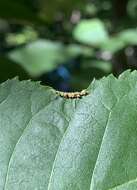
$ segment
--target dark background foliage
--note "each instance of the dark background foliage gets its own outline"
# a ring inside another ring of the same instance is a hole
[[[43,85],[49,85],[59,90],[68,91],[80,90],[87,87],[92,80],[112,73],[117,76],[126,69],[137,69],[137,0],[68,0],[70,1],[62,0],[1,0],[0,3],[0,82],[4,81],[10,78],[17,76],[21,79],[41,80]]]

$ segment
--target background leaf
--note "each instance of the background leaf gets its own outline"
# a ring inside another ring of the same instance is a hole
[[[136,28],[134,29],[129,29],[124,31],[119,34],[119,36],[120,40],[124,42],[127,46],[130,45],[137,45],[137,29]]]
[[[81,23],[77,23],[79,24],[75,27],[73,34],[75,39],[82,43],[84,43],[90,45],[95,45],[95,46],[100,44],[108,39],[108,34],[103,23],[103,22],[98,19],[91,19],[87,20],[83,20],[79,22]]]
[[[33,76],[38,76],[46,71],[50,71],[55,68],[66,60],[66,57],[63,45],[60,43],[58,43],[46,40],[39,40],[29,44],[24,47],[17,50],[11,51],[9,54],[9,58],[10,58],[18,63],[22,66]]]

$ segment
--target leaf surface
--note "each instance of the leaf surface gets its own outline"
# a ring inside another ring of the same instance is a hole
[[[81,190],[85,189],[90,190],[135,190],[137,187],[137,169],[136,165],[137,161],[137,98],[137,72],[126,71],[117,79],[112,75],[105,77],[98,81],[93,81],[87,90],[89,94],[79,99],[66,99],[56,94],[54,90],[48,87],[43,87],[37,83],[26,81],[19,82],[17,79],[10,80],[0,85],[0,132],[0,189],[7,190],[32,190],[36,189],[41,190]]]

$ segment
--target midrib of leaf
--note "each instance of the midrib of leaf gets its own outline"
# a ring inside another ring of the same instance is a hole
[[[94,166],[94,168],[92,174],[90,188],[90,190],[93,190],[92,186],[92,182],[94,173],[98,160],[101,149],[104,138],[105,137],[105,133],[106,133],[109,121],[112,111],[112,110],[115,106],[110,110],[109,116],[108,114],[108,118],[106,124],[106,125],[103,136],[101,141],[99,150],[97,156],[96,162]],[[115,103],[115,105],[116,105],[116,104]]]
[[[50,190],[51,181],[54,173],[54,168],[57,158],[60,148],[60,147],[62,143],[62,142],[67,134],[70,127],[71,127],[70,123],[74,116],[74,115],[73,113],[70,119],[70,121],[68,121],[68,126],[63,136],[64,137],[62,137],[57,150],[54,161],[52,167],[51,174],[49,180],[48,189],[46,190]],[[74,99],[75,105],[75,113],[77,109],[76,103],[76,99]],[[78,101],[79,103],[79,100]]]
[[[5,179],[4,189],[2,190],[6,190],[6,186],[7,184],[9,171],[12,159],[13,156],[16,150],[16,148],[22,138],[29,127],[29,125],[33,118],[37,115],[44,109],[48,106],[49,106],[51,102],[47,102],[49,103],[47,104],[37,112],[33,115],[27,123],[26,126],[22,132],[22,133],[18,139],[14,147],[11,155],[9,159],[7,170],[7,173]],[[53,102],[56,98],[53,100],[52,100]],[[31,105],[30,106],[31,108]]]
[[[94,168],[92,174],[90,188],[91,186],[90,190],[92,190],[92,181],[94,173],[97,163],[101,149],[102,143],[104,139],[105,135],[108,125],[109,121],[112,111],[114,108],[117,103],[117,101],[114,106],[112,106],[114,107],[110,109],[112,110],[108,110],[110,111],[108,117],[106,124],[106,125],[103,136],[102,135],[102,140],[101,141],[99,150],[97,156],[96,162],[94,166]]]
[[[22,133],[18,139],[17,142],[14,147],[10,157],[9,160],[8,164],[7,173],[5,179],[4,190],[6,190],[7,181],[8,179],[8,175],[11,163],[12,159],[13,156],[17,146],[19,143],[21,139],[28,127],[30,122],[31,121],[33,117],[27,122],[25,129],[24,127],[24,129]]]

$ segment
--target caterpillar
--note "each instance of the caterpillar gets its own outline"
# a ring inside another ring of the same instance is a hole
[[[56,91],[56,93],[60,96],[64,98],[71,99],[75,99],[82,98],[84,96],[88,95],[88,92],[85,90],[80,91],[82,92],[69,92],[71,93],[66,92]]]

